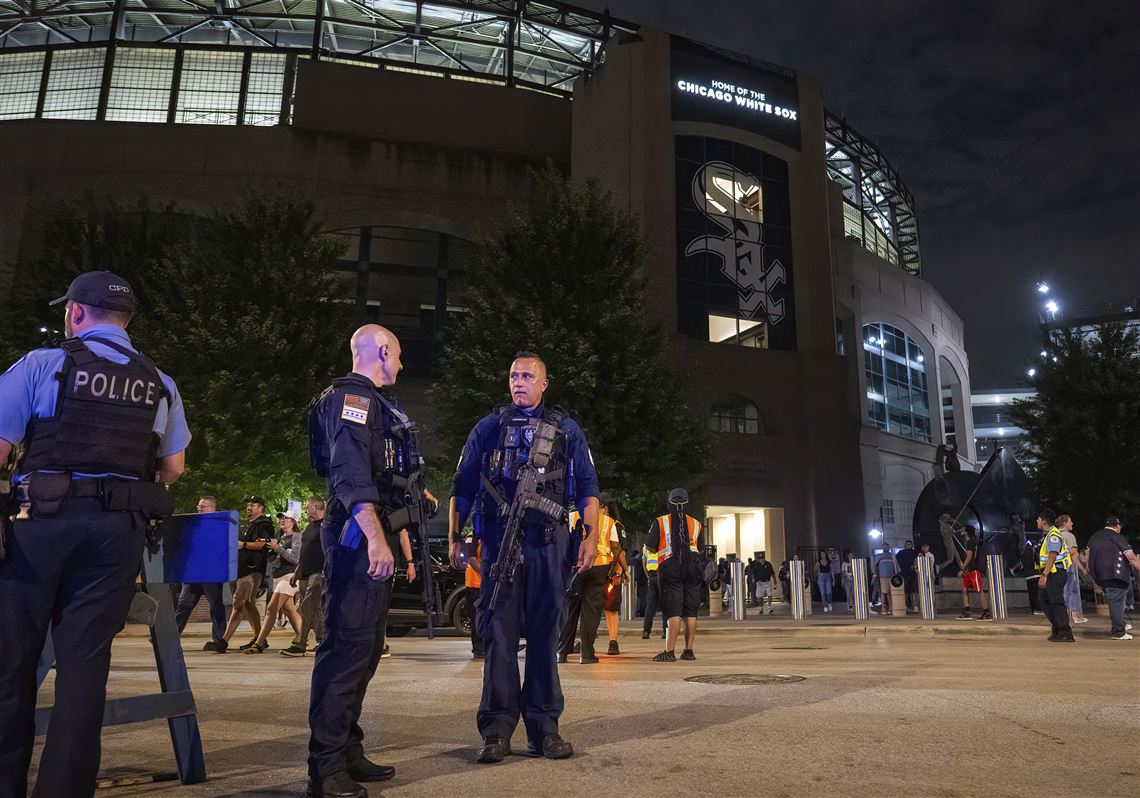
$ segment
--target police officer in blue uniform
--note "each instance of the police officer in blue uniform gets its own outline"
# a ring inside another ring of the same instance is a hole
[[[476,720],[483,743],[477,761],[484,763],[498,762],[511,753],[510,740],[521,716],[527,733],[529,755],[560,759],[573,755],[573,747],[558,734],[558,723],[564,704],[555,658],[567,579],[566,554],[570,544],[566,513],[556,520],[529,509],[523,519],[522,565],[513,581],[502,583],[499,605],[492,610],[489,605],[497,580],[492,574],[492,564],[497,561],[505,520],[502,510],[513,500],[519,466],[528,460],[536,418],[557,427],[554,454],[545,472],[550,475],[541,494],[565,508],[576,503],[588,532],[576,550],[577,572],[589,570],[597,554],[598,482],[586,440],[580,426],[561,409],[545,405],[542,397],[549,384],[544,361],[531,353],[520,353],[511,365],[509,379],[512,404],[498,408],[478,422],[468,437],[455,474],[449,524],[451,566],[462,569],[471,552],[460,534],[474,509],[476,536],[482,544],[483,577],[476,618],[483,634],[485,650],[482,697]],[[517,646],[522,634],[527,638],[526,671],[520,690]]]
[[[390,603],[395,560],[384,533],[398,533],[407,502],[408,478],[422,466],[412,425],[395,401],[383,395],[379,388],[393,385],[402,367],[400,343],[394,334],[379,325],[364,325],[351,338],[352,372],[338,379],[315,401],[310,413],[310,446],[315,471],[328,479],[329,500],[321,529],[321,542],[325,557],[325,637],[317,651],[311,684],[309,761],[309,795],[327,798],[364,798],[368,792],[357,782],[390,780],[395,774],[395,768],[374,764],[364,757],[363,732],[359,724],[363,698],[383,651],[385,621]]]
[[[18,448],[11,499],[3,514],[7,533],[4,559],[0,563],[0,797],[24,797],[33,746],[37,664],[50,622],[56,659],[55,702],[33,794],[47,798],[91,796],[95,789],[100,757],[100,737],[113,638],[125,622],[135,589],[147,528],[146,519],[171,512],[167,486],[181,475],[190,435],[176,384],[133,348],[125,329],[136,308],[136,296],[126,280],[107,271],[80,274],[54,304],[64,304],[66,340],[31,351],[0,376],[0,465]]]

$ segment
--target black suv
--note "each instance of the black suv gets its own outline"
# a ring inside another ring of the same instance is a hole
[[[464,610],[465,572],[452,570],[449,563],[447,540],[429,539],[429,548],[432,560],[437,612],[433,620],[436,627],[453,627],[465,633],[470,633],[470,620]],[[421,577],[417,575],[415,583],[409,584],[407,580],[407,568],[401,557],[395,575],[389,619],[389,628],[406,630],[426,627],[427,619],[421,589]],[[420,548],[413,546],[413,552],[418,572],[422,571]]]

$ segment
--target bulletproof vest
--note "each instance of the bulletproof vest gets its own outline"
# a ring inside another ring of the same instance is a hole
[[[484,471],[490,481],[502,494],[507,501],[511,500],[520,469],[528,460],[538,417],[530,417],[512,405],[497,409],[500,432],[497,448],[490,453],[484,465]],[[559,429],[554,456],[547,470],[553,477],[545,483],[543,495],[564,506],[573,500],[573,469],[565,450],[565,438],[560,427],[568,414],[559,407],[543,408],[542,419]]]
[[[112,473],[142,480],[153,480],[159,438],[153,429],[161,401],[169,396],[156,368],[147,358],[111,341],[97,338],[88,338],[118,351],[129,358],[127,363],[119,364],[95,355],[80,339],[69,339],[55,344],[65,351],[65,360],[56,377],[61,383],[53,417],[32,419],[25,434],[26,450],[16,470],[21,473],[42,470],[90,473]]]

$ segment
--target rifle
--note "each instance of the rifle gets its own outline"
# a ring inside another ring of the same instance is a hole
[[[424,494],[423,471],[417,470],[407,477],[405,488],[404,507],[388,516],[388,522],[393,532],[406,528],[417,535],[417,545],[420,551],[421,567],[421,595],[427,619],[428,639],[434,639],[434,619],[438,609],[438,605],[427,531],[427,520],[435,515],[437,511],[434,505],[430,505]]]
[[[489,609],[493,612],[499,605],[500,591],[503,584],[513,584],[522,556],[523,529],[522,524],[525,513],[529,510],[535,510],[553,520],[565,517],[565,507],[543,496],[542,492],[551,475],[544,472],[552,457],[557,431],[555,426],[540,419],[535,426],[533,440],[527,461],[520,466],[514,496],[509,505],[499,500],[500,515],[506,515],[506,526],[502,535],[498,555],[489,572],[489,577],[494,583]],[[484,475],[483,480],[484,487],[492,497],[498,497],[498,493]]]

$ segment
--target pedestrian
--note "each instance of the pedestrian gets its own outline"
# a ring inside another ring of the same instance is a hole
[[[746,603],[750,604],[754,603],[756,592],[755,561],[750,556],[747,561],[744,570],[747,584]]]
[[[629,560],[629,567],[634,576],[636,597],[635,617],[644,618],[646,613],[648,578],[644,563],[643,550],[635,548]]]
[[[1088,570],[1080,554],[1076,538],[1073,532],[1073,521],[1070,515],[1066,514],[1057,515],[1056,523],[1075,566],[1068,570],[1064,594],[1066,606],[1071,614],[1071,622],[1075,624],[1082,624],[1089,621],[1083,612],[1080,584],[1080,574],[1088,574]]]
[[[12,505],[4,510],[0,533],[7,538],[0,566],[0,796],[24,796],[35,737],[36,671],[50,623],[55,655],[55,701],[40,760],[34,795],[80,798],[94,794],[100,758],[100,740],[113,638],[125,624],[133,597],[149,519],[169,514],[174,506],[166,487],[182,475],[189,436],[182,401],[174,381],[134,348],[126,331],[136,309],[136,295],[127,281],[108,271],[79,274],[53,306],[63,303],[65,340],[31,351],[0,375],[0,467],[6,465],[16,446],[21,451],[12,469]]]
[[[900,574],[904,581],[904,589],[906,600],[906,608],[907,614],[918,609],[916,563],[918,555],[911,540],[905,540],[903,549],[896,553],[896,560],[899,566]]]
[[[781,584],[783,599],[786,603],[791,603],[790,588],[790,571],[788,561],[782,561],[778,573],[778,578]]]
[[[700,540],[703,528],[702,524],[684,511],[690,497],[685,488],[674,488],[667,497],[672,511],[655,519],[646,537],[646,545],[649,550],[657,552],[662,606],[669,623],[665,649],[653,659],[657,662],[676,662],[675,648],[682,624],[684,624],[684,647],[680,660],[695,660],[694,647],[701,590],[703,586],[703,571],[700,560]]]
[[[620,552],[620,544],[615,544],[617,532],[615,522],[609,514],[610,497],[604,491],[599,497],[599,509],[597,533],[598,553],[592,567],[578,579],[578,589],[566,598],[567,606],[560,634],[557,661],[565,663],[574,646],[575,638],[581,635],[580,664],[594,664],[598,662],[594,646],[598,629],[607,601],[607,589],[610,577]],[[579,522],[581,515],[576,511],[571,511],[569,518],[569,528],[577,531],[581,540],[585,540],[585,526]]]
[[[355,331],[350,340],[352,370],[332,383],[312,404],[309,418],[311,458],[318,476],[327,478],[329,500],[320,531],[324,556],[325,638],[317,649],[312,676],[309,715],[310,732],[308,768],[310,794],[322,798],[365,798],[367,791],[359,783],[393,779],[396,769],[371,762],[365,757],[360,716],[366,692],[383,652],[385,615],[389,606],[396,560],[385,533],[392,530],[388,519],[408,506],[407,485],[414,483],[422,466],[414,426],[394,399],[380,391],[395,384],[402,367],[400,340],[386,328],[368,323]]]
[[[510,741],[521,715],[531,755],[560,760],[573,755],[573,747],[560,736],[558,723],[565,703],[556,664],[556,648],[567,580],[566,557],[571,545],[565,512],[572,505],[578,509],[587,535],[577,546],[576,573],[580,576],[591,569],[598,550],[598,484],[586,437],[577,423],[562,409],[543,402],[550,383],[545,362],[533,353],[521,352],[511,364],[508,380],[512,404],[497,408],[477,423],[467,438],[455,475],[449,518],[449,554],[453,568],[463,568],[470,552],[458,537],[478,499],[475,532],[482,545],[483,577],[476,622],[481,624],[485,650],[482,696],[476,722],[483,743],[477,758],[480,763],[498,763],[511,753]],[[524,465],[542,469],[541,496],[557,511],[557,518],[529,509],[521,520],[522,562],[512,581],[500,580],[497,568],[506,519]],[[527,638],[526,670],[520,687],[518,645],[521,635]],[[499,591],[497,606],[489,606],[497,586]]]
[[[256,605],[256,599],[264,581],[268,562],[269,544],[274,538],[275,532],[273,524],[266,512],[265,500],[259,496],[252,496],[246,502],[247,525],[238,533],[238,548],[237,579],[230,585],[233,598],[228,625],[217,653],[225,653],[233,636],[244,618],[250,625],[254,636],[239,648],[243,651],[255,645],[261,628],[261,618]]]
[[[1068,577],[1068,571],[1074,567],[1071,553],[1055,523],[1055,516],[1051,510],[1044,509],[1038,512],[1036,522],[1038,529],[1044,533],[1039,550],[1039,560],[1042,572],[1038,580],[1039,595],[1044,592],[1042,605],[1051,625],[1050,642],[1075,642],[1064,600],[1064,587]]]
[[[474,538],[474,531],[471,527],[464,531],[467,544],[474,547],[474,555],[468,559],[465,574],[465,592],[464,596],[465,612],[471,623],[471,636],[472,658],[478,660],[484,659],[485,653],[484,643],[478,625],[475,621],[477,603],[481,585],[481,546]]]
[[[1040,575],[1040,565],[1037,547],[1031,540],[1027,540],[1021,552],[1021,567],[1026,583],[1026,588],[1028,601],[1032,615],[1037,616],[1045,616],[1041,603],[1041,595],[1038,588],[1038,583]]]
[[[755,595],[757,603],[763,612],[770,614],[774,613],[773,606],[774,581],[776,574],[770,562],[766,560],[765,552],[757,552],[757,559],[753,569],[756,582]]]
[[[301,628],[296,640],[287,648],[278,653],[284,656],[295,657],[304,656],[311,650],[307,644],[311,633],[319,644],[324,639],[323,609],[323,578],[324,554],[321,547],[320,530],[325,513],[325,503],[320,497],[310,496],[306,502],[306,515],[308,523],[301,537],[301,548],[296,568],[288,580],[296,587],[295,603],[301,622]]]
[[[301,619],[297,610],[295,599],[297,591],[296,580],[291,579],[296,569],[302,545],[302,536],[298,523],[298,514],[292,510],[277,514],[281,525],[281,538],[269,541],[269,547],[274,557],[270,564],[273,581],[273,590],[268,601],[260,632],[254,644],[245,650],[246,655],[263,653],[268,647],[268,637],[281,613],[287,617],[294,630],[294,638],[289,648],[295,648],[300,645]]]
[[[630,581],[630,569],[626,559],[626,552],[619,542],[624,535],[624,528],[620,521],[614,516],[614,525],[611,531],[610,548],[616,552],[606,587],[605,618],[609,640],[608,641],[607,655],[612,656],[620,655],[620,651],[617,639],[619,631],[619,616],[622,600],[623,586]]]
[[[853,572],[854,566],[853,559],[853,553],[848,549],[844,555],[844,559],[842,565],[842,582],[847,604],[847,612],[851,614],[854,610],[854,585]]]
[[[830,612],[832,608],[832,596],[833,576],[831,570],[831,562],[826,550],[821,550],[819,556],[817,563],[817,581],[824,613]]]
[[[901,570],[889,544],[885,544],[882,550],[876,558],[874,564],[874,569],[881,595],[881,602],[880,615],[892,615],[892,580]]]
[[[646,609],[643,620],[643,630],[642,639],[649,639],[655,619],[660,610],[662,616],[662,623],[661,638],[665,640],[667,632],[667,619],[662,609],[660,598],[660,588],[658,566],[658,555],[656,551],[651,551],[643,544],[642,549],[642,561],[646,576],[647,584],[647,592]]]
[[[1140,572],[1140,562],[1126,538],[1121,534],[1122,526],[1120,518],[1114,515],[1106,519],[1104,528],[1095,533],[1089,540],[1089,567],[1095,581],[1104,591],[1111,621],[1110,638],[1118,640],[1130,640],[1131,625],[1125,622],[1125,605],[1129,584],[1130,568]]]
[[[179,633],[183,632],[190,616],[202,597],[205,596],[208,602],[211,622],[211,640],[204,644],[203,650],[216,652],[225,645],[224,633],[226,628],[227,619],[221,583],[190,583],[183,585],[178,598],[175,615]],[[210,513],[217,512],[217,502],[215,496],[201,496],[195,508],[198,513]]]
[[[976,526],[968,523],[961,527],[964,540],[963,544],[965,553],[961,569],[963,610],[957,619],[964,620],[973,620],[970,608],[969,591],[977,592],[980,598],[981,612],[977,620],[988,621],[993,619],[988,606],[988,600],[983,588],[983,582]]]

